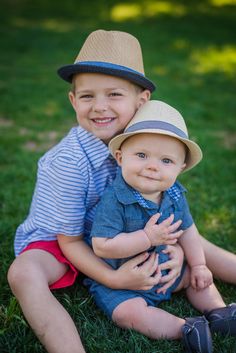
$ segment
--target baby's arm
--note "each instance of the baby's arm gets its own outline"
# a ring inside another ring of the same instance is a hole
[[[182,234],[182,230],[175,232],[177,228],[179,228],[181,221],[178,221],[172,224],[173,220],[173,214],[165,220],[159,224],[155,224],[161,215],[158,213],[153,216],[150,219],[147,223],[144,228],[136,231],[127,233],[123,232],[118,234],[113,238],[97,237],[93,237],[92,240],[93,249],[97,256],[105,258],[124,258],[135,255],[150,248],[150,247],[155,246],[162,244],[170,245],[171,244],[176,244],[178,237]]]
[[[206,261],[203,249],[200,240],[198,231],[194,223],[188,228],[187,228],[179,239],[179,242],[182,247],[191,271],[191,279],[190,277],[192,287],[196,289],[202,289],[209,286],[213,281],[212,274],[206,265]]]
[[[100,257],[107,258],[124,258],[135,255],[141,252],[145,251],[151,247],[151,244],[144,230],[133,231],[135,232],[125,233],[120,233],[113,238],[97,237],[92,237],[92,243],[93,249],[96,255]]]

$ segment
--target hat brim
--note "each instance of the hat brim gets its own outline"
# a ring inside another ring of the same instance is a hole
[[[123,78],[136,84],[152,92],[154,91],[156,87],[154,83],[150,80],[140,73],[118,65],[113,65],[113,67],[108,63],[107,67],[105,62],[101,65],[97,64],[98,65],[92,63],[82,64],[78,63],[73,64],[60,67],[57,72],[59,76],[67,82],[71,83],[74,74],[83,73],[100,73],[114,76],[118,77]]]
[[[114,158],[115,156],[115,151],[119,149],[124,141],[128,138],[135,135],[140,134],[147,133],[158,134],[173,137],[184,143],[187,147],[188,151],[185,162],[186,166],[183,171],[184,172],[191,169],[192,168],[198,164],[201,160],[203,156],[200,148],[195,142],[188,139],[182,138],[175,134],[170,132],[166,133],[162,130],[152,129],[144,129],[141,131],[126,133],[125,133],[118,135],[111,140],[109,144],[109,149]]]

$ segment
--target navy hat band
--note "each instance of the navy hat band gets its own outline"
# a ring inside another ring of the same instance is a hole
[[[141,75],[144,77],[145,77],[143,73],[137,71],[129,68],[125,66],[115,64],[107,62],[93,61],[78,61],[74,63],[76,65],[87,66],[89,66],[87,65],[96,67],[98,66],[102,68],[113,69],[117,69],[122,70],[128,72],[126,71],[133,73],[140,75]]]
[[[182,138],[188,139],[188,136],[182,130],[171,124],[163,121],[159,121],[150,120],[146,121],[138,122],[129,127],[125,130],[125,133],[135,132],[140,130],[151,129],[156,129],[168,131],[177,135]]]

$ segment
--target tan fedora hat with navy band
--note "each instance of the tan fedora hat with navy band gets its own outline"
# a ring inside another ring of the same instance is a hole
[[[199,146],[193,141],[189,139],[186,124],[181,114],[175,109],[162,101],[152,100],[147,102],[139,109],[122,134],[118,135],[111,140],[109,144],[109,150],[114,157],[116,149],[120,149],[123,142],[128,138],[135,135],[143,133],[148,133],[165,135],[173,137],[179,140],[187,146],[187,153],[185,162],[186,164],[184,171],[191,169],[201,161],[202,157],[202,152]]]
[[[83,73],[102,73],[126,79],[152,92],[155,90],[155,86],[153,82],[148,79],[145,75],[141,47],[138,40],[132,35],[128,33],[119,31],[114,31],[96,30],[89,35],[83,45],[74,63],[70,65],[65,65],[58,69],[58,73],[61,78],[71,83],[74,74]]]

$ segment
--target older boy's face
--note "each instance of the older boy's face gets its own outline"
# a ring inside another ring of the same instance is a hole
[[[145,198],[155,202],[157,202],[158,198],[160,192],[164,191],[173,185],[177,177],[185,166],[185,157],[186,151],[183,143],[172,137],[154,134],[148,134],[142,133],[129,138],[123,143],[120,150],[116,152],[116,158],[118,163],[122,169],[122,174],[126,182],[135,189],[139,191]]]
[[[76,114],[79,125],[99,138],[107,144],[114,136],[122,132],[131,119],[138,108],[150,98],[150,92],[146,90],[141,92],[138,88],[127,80],[108,75],[93,73],[83,73],[77,75],[75,78],[75,92],[70,92],[69,97]]]

